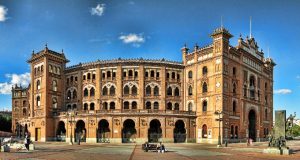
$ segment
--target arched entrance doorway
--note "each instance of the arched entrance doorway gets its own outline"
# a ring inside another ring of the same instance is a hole
[[[56,140],[59,141],[65,141],[66,134],[65,123],[63,121],[59,121],[56,133]]]
[[[202,138],[207,138],[208,137],[207,134],[207,125],[205,123],[202,127]]]
[[[122,135],[122,143],[131,143],[135,142],[136,134],[135,123],[132,119],[129,119],[125,120],[123,124]]]
[[[256,139],[256,114],[254,110],[250,110],[248,117],[249,123],[248,129],[249,131],[249,138],[251,138],[254,142]]]
[[[110,132],[109,125],[108,121],[104,119],[103,119],[101,120],[100,120],[98,124],[97,137],[97,142],[100,143],[109,143]]]
[[[77,120],[75,132],[75,136],[74,139],[75,137],[75,142],[79,142],[78,141],[80,138],[80,142],[86,142],[86,131],[85,124],[83,120],[79,120],[78,122]]]
[[[148,130],[148,142],[159,142],[159,141],[162,137],[162,133],[161,124],[159,120],[155,119],[153,120],[151,120],[150,124],[150,128]]]
[[[174,130],[173,134],[174,132],[174,143],[184,143],[186,140],[186,132],[185,125],[183,121],[184,120],[180,120],[176,121]]]

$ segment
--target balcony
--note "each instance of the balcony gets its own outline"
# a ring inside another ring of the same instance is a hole
[[[144,109],[126,109],[120,110],[122,109],[108,110],[103,110],[104,109],[100,110],[90,111],[86,110],[76,111],[76,115],[87,115],[85,114],[94,115],[104,114],[113,115],[177,115],[192,116],[196,116],[196,112],[191,111],[187,111],[169,110],[164,110],[148,109],[150,110]],[[63,116],[67,115],[67,112],[59,112],[58,111],[57,116]]]

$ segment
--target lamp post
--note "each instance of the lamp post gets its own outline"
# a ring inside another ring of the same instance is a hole
[[[75,122],[75,115],[73,110],[69,110],[71,111],[68,111],[68,115],[70,120],[69,121],[69,122],[71,126],[70,142],[70,145],[73,145],[73,132],[72,134],[73,130],[73,126],[72,128],[73,124],[73,122]],[[73,119],[74,117],[74,120]]]
[[[223,121],[223,119],[221,117],[222,111],[217,110],[215,113],[215,115],[218,115],[218,119],[217,117],[216,121],[219,121],[219,125],[218,140],[218,145],[216,146],[220,147],[221,145],[221,133],[220,132],[221,128],[220,124],[221,126],[221,121]]]

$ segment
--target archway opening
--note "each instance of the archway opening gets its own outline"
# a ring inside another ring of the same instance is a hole
[[[133,143],[135,142],[136,134],[135,123],[132,119],[129,119],[125,120],[123,124],[122,135],[122,143]]]
[[[79,120],[76,124],[75,135],[75,142],[78,142],[79,138],[81,142],[86,142],[86,133],[85,122],[83,120]]]
[[[173,130],[174,136],[174,143],[184,143],[186,140],[186,132],[185,125],[183,121],[184,120],[178,120],[177,122],[176,120],[174,131]]]
[[[109,143],[110,132],[109,125],[108,121],[104,119],[103,119],[99,121],[98,126],[97,138],[97,142],[102,143]]]
[[[248,117],[249,119],[249,124],[248,128],[249,132],[249,138],[251,138],[254,142],[256,139],[256,114],[254,110],[250,110]]]
[[[65,123],[63,121],[59,121],[56,133],[56,140],[59,141],[65,141],[66,135]]]
[[[151,121],[150,124],[150,128],[148,130],[148,142],[159,142],[162,137],[162,133],[161,124],[159,120],[155,119]]]

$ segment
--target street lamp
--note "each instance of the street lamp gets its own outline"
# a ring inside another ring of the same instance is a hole
[[[222,146],[221,145],[221,136],[220,129],[221,131],[220,124],[221,126],[221,121],[223,121],[223,118],[222,120],[221,116],[223,112],[218,110],[215,112],[215,115],[218,115],[218,119],[217,117],[216,121],[219,121],[219,125],[218,140],[218,147]]]
[[[75,114],[73,109],[68,111],[68,116],[70,120],[69,121],[69,122],[71,126],[70,142],[70,145],[73,145],[73,132],[72,134],[73,130],[73,127],[72,129],[73,123],[74,122],[75,122]],[[74,117],[74,120],[73,119]]]

